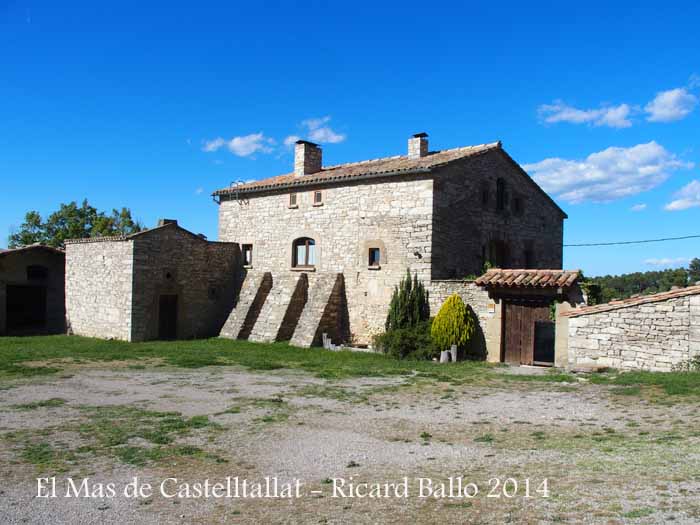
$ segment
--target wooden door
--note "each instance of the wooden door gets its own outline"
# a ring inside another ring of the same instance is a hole
[[[177,335],[177,295],[161,295],[159,299],[159,331],[158,335],[160,340],[167,340],[176,339]]]
[[[535,332],[535,322],[549,319],[549,305],[543,302],[521,301],[514,299],[506,299],[504,305],[502,342],[503,340],[502,357],[503,362],[510,363],[532,365],[534,360]]]

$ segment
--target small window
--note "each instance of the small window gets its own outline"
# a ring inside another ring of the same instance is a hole
[[[252,266],[253,262],[253,244],[243,244],[242,249],[243,260],[244,266]]]
[[[525,269],[530,269],[534,268],[534,254],[532,250],[530,249],[526,249],[524,255],[525,265]]]
[[[297,194],[295,193],[291,193],[289,196],[289,207],[297,207]]]
[[[497,188],[496,195],[496,206],[498,211],[502,211],[505,209],[506,197],[506,191],[505,182],[501,177],[497,181],[496,190]]]
[[[380,248],[369,248],[368,261],[368,265],[371,267],[380,267],[381,252]]]
[[[483,188],[481,194],[482,205],[486,206],[489,202],[490,197],[488,188]]]
[[[36,280],[44,280],[48,279],[48,268],[38,265],[31,265],[27,267],[26,271],[27,275],[27,280],[31,281]]]
[[[314,191],[313,198],[313,202],[314,206],[318,206],[323,204],[323,196],[322,191]]]
[[[310,268],[314,267],[316,263],[315,254],[315,240],[308,238],[299,238],[293,242],[292,266],[296,268]]]
[[[517,197],[513,199],[513,209],[515,214],[518,215],[522,214],[523,210],[523,201],[521,197]]]

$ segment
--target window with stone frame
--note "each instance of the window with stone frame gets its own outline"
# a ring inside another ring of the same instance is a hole
[[[381,249],[377,247],[370,247],[368,251],[368,266],[376,268],[380,266],[381,260]]]
[[[318,190],[313,192],[313,205],[315,206],[319,206],[323,204],[323,195],[322,191]]]
[[[516,196],[513,200],[513,212],[514,214],[519,216],[523,214],[523,209],[524,209],[522,197],[518,196]]]
[[[295,208],[298,206],[297,201],[297,193],[290,193],[289,196],[289,207],[291,208]]]
[[[252,266],[253,262],[253,244],[242,244],[242,250],[243,262],[244,266]]]
[[[316,251],[314,238],[304,237],[297,239],[293,242],[292,257],[292,266],[295,268],[311,268],[315,267],[316,261]]]

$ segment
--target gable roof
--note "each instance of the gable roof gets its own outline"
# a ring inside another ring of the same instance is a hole
[[[12,254],[38,250],[47,251],[58,254],[63,255],[66,253],[63,250],[39,243],[33,244],[16,248],[6,249],[0,249],[0,257],[3,256]]]
[[[219,196],[249,194],[274,190],[291,189],[327,183],[333,183],[383,177],[418,174],[430,174],[435,170],[456,161],[475,157],[497,150],[561,213],[564,218],[569,217],[543,189],[503,150],[501,141],[430,152],[422,157],[410,158],[406,155],[401,155],[324,167],[319,172],[298,177],[293,172],[244,184],[239,184],[216,190],[211,196]]]
[[[477,278],[474,282],[478,285],[486,287],[527,288],[541,289],[544,288],[563,288],[572,286],[576,283],[580,276],[580,270],[540,269],[506,269],[495,268],[487,270],[485,274]]]
[[[700,285],[696,285],[660,293],[628,298],[623,300],[611,301],[607,303],[577,308],[563,313],[562,315],[570,317],[575,317],[625,308],[635,306],[663,301],[686,296],[696,295],[700,295]]]
[[[177,222],[169,222],[149,229],[145,229],[131,234],[125,235],[106,236],[85,238],[66,239],[63,244],[83,244],[105,242],[113,242],[130,241],[143,236],[146,236],[154,232],[167,228],[174,228],[202,242],[210,243],[231,244],[226,242],[221,243],[218,241],[210,241],[205,238],[201,237],[178,225]]]

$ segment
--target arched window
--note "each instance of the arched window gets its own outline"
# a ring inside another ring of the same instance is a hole
[[[315,242],[312,238],[304,237],[295,240],[293,244],[292,264],[294,268],[314,267],[316,263],[315,246]]]
[[[505,208],[505,203],[506,193],[505,182],[502,178],[498,178],[496,186],[496,202],[498,211],[503,211]]]

